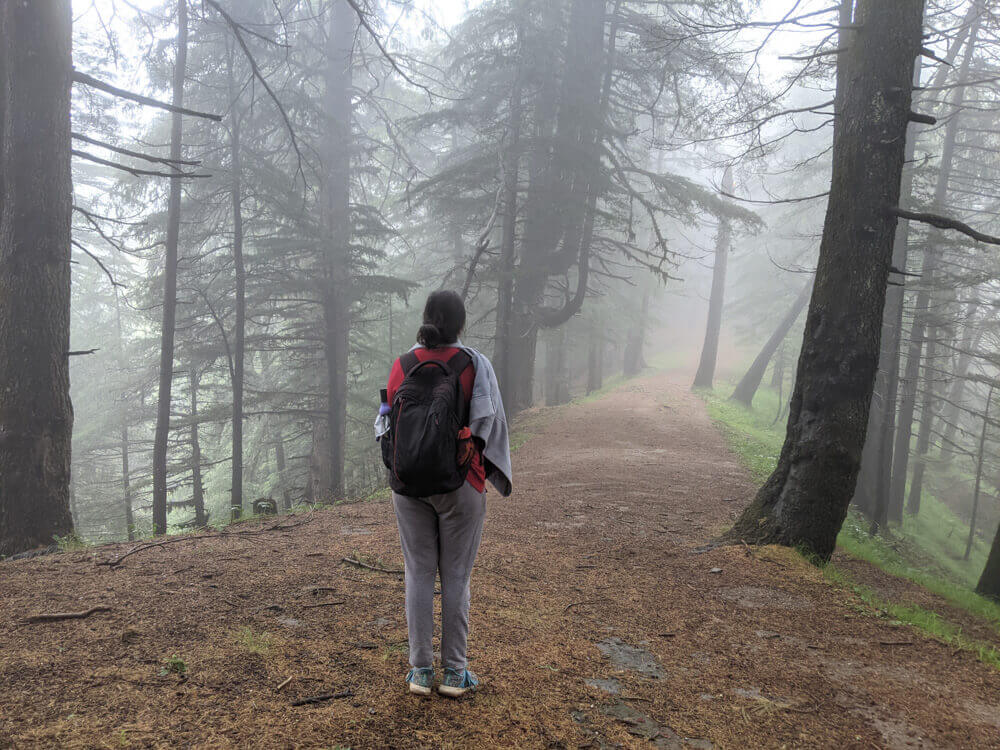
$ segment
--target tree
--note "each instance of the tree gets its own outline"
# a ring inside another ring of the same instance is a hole
[[[72,14],[69,0],[40,3],[3,2],[0,6],[0,385],[0,557],[52,542],[54,536],[72,533],[69,498],[73,412],[69,394],[70,262],[72,204],[70,118],[70,94],[72,82]]]
[[[785,339],[810,300],[813,288],[813,282],[809,281],[803,288],[775,330],[764,345],[746,373],[737,385],[730,398],[749,408],[765,374],[769,363]]]
[[[717,234],[708,317],[704,342],[699,365],[693,383],[694,387],[711,388],[713,383],[717,357],[725,293],[726,271],[732,231],[730,221],[724,217],[720,222]],[[723,178],[723,190],[725,194],[732,194],[733,188],[732,168],[727,168]]]
[[[177,271],[181,205],[181,180],[174,178],[170,183],[164,265],[160,360],[157,417],[153,455],[153,528],[155,534],[165,534],[167,529],[167,454],[170,425],[177,301]],[[176,107],[182,107],[184,102],[184,88],[188,47],[188,15],[187,0],[177,0],[177,34],[176,59],[174,64],[172,104]],[[182,159],[183,118],[176,110],[171,117],[170,159],[176,163]]]
[[[819,259],[792,399],[785,442],[775,471],[727,535],[731,539],[804,547],[822,559],[829,559],[852,496],[859,466],[877,366],[882,317],[891,261],[905,150],[907,125],[911,118],[912,80],[915,60],[921,49],[923,0],[904,0],[892,4],[871,0],[858,0],[855,16],[857,29],[838,69],[839,129],[833,148],[833,172]]]

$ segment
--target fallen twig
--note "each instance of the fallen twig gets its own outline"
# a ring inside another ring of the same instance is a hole
[[[401,570],[384,568],[380,566],[376,566],[370,565],[349,557],[344,557],[341,561],[360,568],[378,572],[403,576],[405,571]]]
[[[286,686],[290,684],[294,677],[294,676],[290,676],[281,683],[276,687],[276,692],[282,691]]]
[[[51,613],[42,613],[25,618],[24,623],[50,622],[72,619],[84,619],[95,613],[112,611],[109,606],[101,605],[97,605],[87,610],[79,612]]]
[[[320,703],[327,701],[352,697],[354,694],[351,689],[347,689],[336,693],[330,693],[322,694],[301,699],[292,702],[291,706],[302,706]]]
[[[303,608],[314,608],[341,605],[347,603],[343,600],[339,601],[326,602],[306,605],[303,605]]]
[[[275,531],[283,531],[299,527],[311,521],[311,517],[303,521],[293,524],[285,524],[281,522],[269,526],[256,529],[226,530],[220,532],[172,537],[153,542],[142,543],[134,547],[125,553],[114,558],[97,562],[98,565],[104,565],[114,568],[120,566],[124,560],[132,555],[149,549],[156,548],[175,543],[206,538],[220,538],[230,536],[238,536],[255,535]]]

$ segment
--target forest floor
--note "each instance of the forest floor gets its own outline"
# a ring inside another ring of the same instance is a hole
[[[405,692],[406,642],[401,576],[344,563],[347,557],[390,572],[402,567],[390,504],[371,502],[233,526],[219,532],[140,549],[113,567],[106,564],[137,546],[117,545],[0,564],[0,747],[250,747],[273,748],[549,747],[766,748],[1000,748],[1000,672],[969,651],[949,646],[885,616],[794,552],[778,548],[700,548],[726,527],[753,492],[753,483],[683,378],[667,374],[630,381],[596,400],[528,413],[519,425],[526,439],[515,455],[515,494],[506,500],[490,492],[487,528],[474,576],[470,665],[484,680],[479,694],[460,701],[415,698]],[[840,561],[854,580],[887,596],[932,597],[859,561]],[[999,646],[1000,632],[960,609],[948,613],[956,628]],[[22,618],[38,613],[80,611],[99,605],[109,607],[84,619],[27,624]],[[320,693],[341,696],[301,707],[293,703]]]

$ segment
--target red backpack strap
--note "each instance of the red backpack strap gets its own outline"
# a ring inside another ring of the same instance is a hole
[[[419,364],[419,360],[415,352],[411,350],[400,357],[399,359],[404,378]]]

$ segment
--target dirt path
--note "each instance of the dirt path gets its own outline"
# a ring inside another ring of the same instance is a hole
[[[696,548],[723,528],[752,491],[748,478],[681,380],[658,376],[631,383],[598,401],[527,416],[526,427],[535,433],[516,455],[515,497],[490,496],[487,532],[473,584],[472,668],[485,678],[485,688],[472,700],[414,699],[403,692],[406,635],[400,577],[341,564],[347,554],[392,570],[402,564],[388,503],[356,505],[281,521],[296,528],[180,542],[134,554],[115,570],[93,563],[130,548],[126,545],[0,565],[0,747],[399,747],[689,747],[1000,748],[1000,673],[921,635],[870,616],[852,596],[827,584],[819,573],[786,550],[725,548],[698,554]],[[112,608],[83,620],[20,626],[15,620],[36,612],[82,610],[101,603]],[[350,690],[354,694],[310,706],[291,706],[295,699]]]

